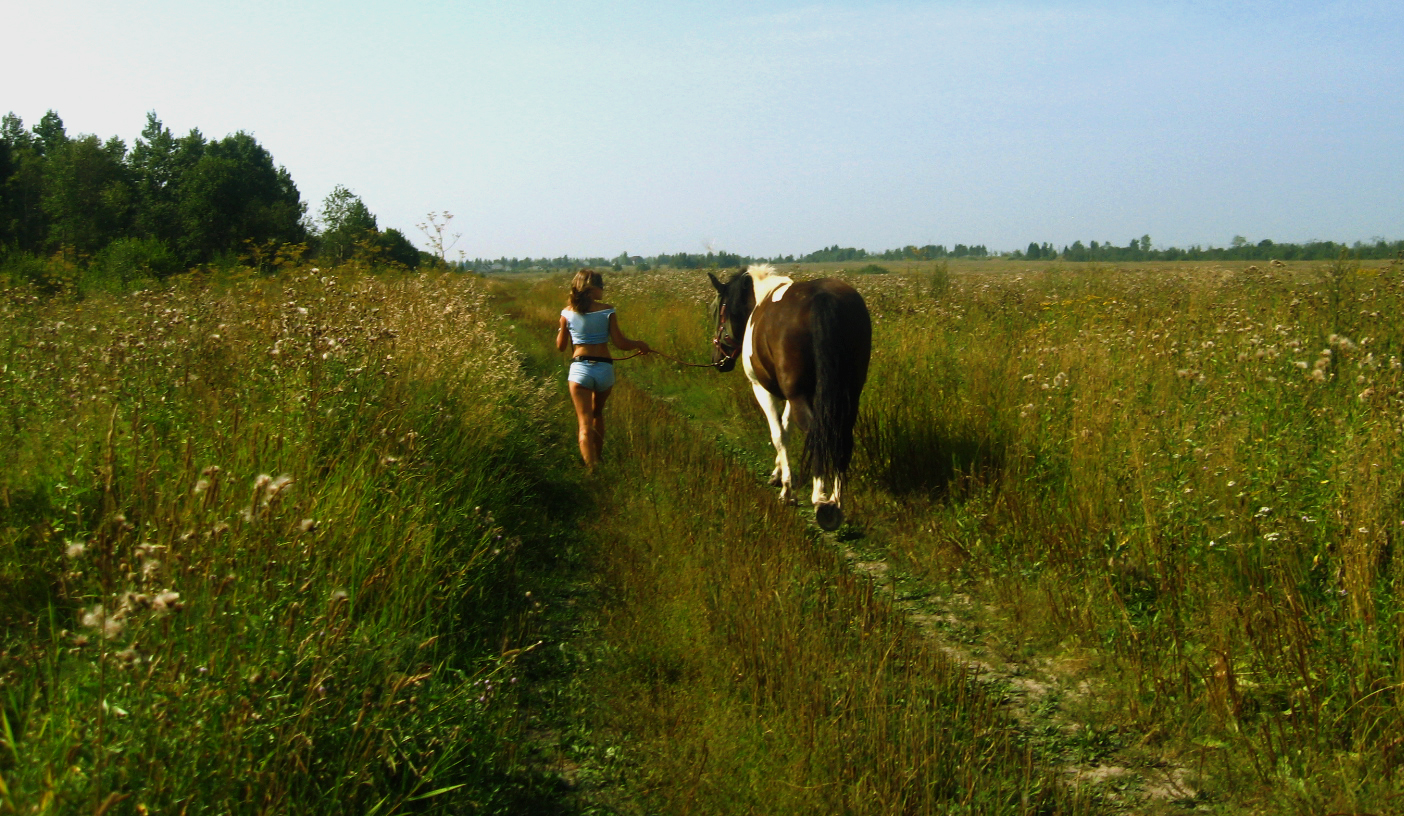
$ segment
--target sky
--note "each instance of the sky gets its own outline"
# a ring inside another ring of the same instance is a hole
[[[429,212],[454,214],[448,231],[461,234],[449,257],[605,257],[716,250],[755,256],[798,255],[835,244],[877,251],[914,244],[984,245],[993,251],[1094,240],[1123,244],[1148,233],[1155,246],[1226,246],[1235,236],[1278,241],[1404,239],[1404,6],[1397,2],[1162,2],[1074,0],[1043,2],[630,2],[286,0],[5,1],[6,47],[0,50],[0,107],[33,125],[52,108],[70,132],[136,140],[151,110],[177,135],[197,129],[210,138],[248,131],[291,173],[313,217],[336,184],[357,193],[380,221],[427,248],[419,228]]]

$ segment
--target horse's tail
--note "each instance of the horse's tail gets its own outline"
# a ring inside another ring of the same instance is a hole
[[[811,328],[814,345],[816,382],[812,408],[813,423],[807,435],[806,448],[814,476],[828,480],[846,473],[853,453],[853,429],[858,412],[860,395],[866,379],[871,347],[871,321],[864,301],[856,291],[837,293],[822,289],[814,295],[811,307]]]

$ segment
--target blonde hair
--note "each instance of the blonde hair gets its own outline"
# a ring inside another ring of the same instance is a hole
[[[591,300],[588,290],[592,287],[603,287],[602,274],[591,269],[585,268],[579,270],[572,279],[566,307],[578,313],[582,313],[589,307]]]

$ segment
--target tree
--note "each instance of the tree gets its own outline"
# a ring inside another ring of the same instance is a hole
[[[421,253],[398,229],[390,228],[376,235],[375,244],[388,260],[401,264],[410,269],[418,268]]]
[[[50,220],[48,240],[53,249],[72,248],[82,255],[91,256],[114,239],[125,234],[131,219],[134,197],[125,162],[126,148],[116,137],[102,144],[95,135],[86,135],[53,143],[46,154],[42,208]]]
[[[203,263],[222,253],[234,252],[247,243],[295,243],[306,238],[302,219],[305,209],[297,189],[286,169],[274,166],[271,155],[248,134],[242,131],[204,146],[198,159],[181,174],[177,193],[180,230],[178,245],[187,263]]]
[[[330,263],[338,263],[353,257],[358,242],[373,241],[378,231],[376,219],[359,197],[342,185],[336,185],[333,190],[324,200],[319,219],[321,226],[319,255]]]
[[[42,155],[49,155],[68,140],[63,122],[55,111],[49,109],[33,129],[34,133],[37,137],[36,147]]]
[[[181,235],[180,188],[184,176],[198,161],[204,152],[206,142],[199,130],[192,130],[186,137],[176,139],[152,110],[147,116],[147,123],[129,155],[128,162],[137,199],[137,209],[134,220],[134,230],[139,236],[157,239],[172,247],[176,246]]]
[[[36,252],[42,249],[46,226],[41,204],[43,189],[43,158],[33,132],[25,129],[22,120],[10,112],[0,122],[0,148],[5,154],[5,167],[0,168],[0,245],[24,251]]]

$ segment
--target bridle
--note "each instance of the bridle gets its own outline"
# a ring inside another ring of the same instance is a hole
[[[712,365],[720,369],[725,364],[734,360],[739,355],[741,348],[739,344],[735,343],[735,338],[728,330],[727,308],[724,302],[720,304],[718,324],[712,343],[723,354],[722,358]]]

